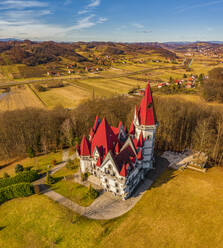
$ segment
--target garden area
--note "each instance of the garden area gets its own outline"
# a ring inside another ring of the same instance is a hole
[[[25,168],[29,168],[35,169],[42,173],[46,172],[48,166],[54,166],[58,163],[62,162],[62,151],[57,151],[59,152],[53,152],[46,154],[34,156],[32,158],[32,156],[22,159],[17,159],[6,161],[0,161],[0,178],[3,177],[4,173],[6,173],[10,175],[11,176],[15,175],[15,168],[17,164],[19,164],[23,166]]]
[[[61,169],[52,176],[51,176],[47,174],[46,181],[45,183],[53,190],[58,193],[80,205],[86,207],[90,205],[97,198],[99,194],[91,185],[87,188],[83,183],[83,185],[75,182],[74,179],[74,174],[78,171],[79,167],[79,159],[74,159],[76,160],[68,160],[66,167],[65,167]],[[84,181],[84,175],[82,178],[83,178]]]

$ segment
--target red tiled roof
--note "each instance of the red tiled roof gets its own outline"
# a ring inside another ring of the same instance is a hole
[[[130,159],[134,164],[136,161],[136,157],[134,156],[135,157],[130,157]]]
[[[93,138],[91,144],[92,150],[92,154],[96,146],[99,148],[100,152],[102,152],[104,157],[108,152],[108,151],[112,151],[114,147],[117,142],[117,138],[115,134],[113,132],[106,119],[104,118],[103,120],[98,127],[96,132]]]
[[[145,92],[145,94],[141,102],[139,112],[139,120],[141,125],[155,125],[155,118],[153,108],[153,104],[151,91],[149,83],[148,82]]]
[[[143,147],[144,143],[143,134],[141,131],[137,144],[137,147]]]
[[[83,156],[89,156],[90,154],[90,146],[88,141],[85,136],[83,136],[80,147],[80,155]]]
[[[122,126],[122,122],[120,120],[118,127],[115,127],[111,126],[111,128],[113,132],[117,137],[119,133]]]
[[[130,134],[134,135],[135,133],[135,127],[133,121],[132,122],[130,127],[129,134]]]
[[[128,176],[127,175],[127,171],[128,173],[126,166],[126,164],[123,164],[122,168],[120,172],[120,175],[124,177]]]
[[[115,147],[115,153],[118,154],[119,154],[120,150],[120,146],[118,141]]]
[[[102,160],[100,155],[97,161],[96,166],[100,167],[102,163]]]
[[[121,170],[123,163],[127,163],[131,164],[132,161],[131,161],[130,157],[134,157],[135,155],[130,146],[127,147],[118,154],[115,158],[116,163],[118,168],[119,168],[119,172]]]
[[[119,133],[119,128],[111,126],[111,128],[113,132],[117,137]]]
[[[137,155],[137,158],[139,161],[143,159],[142,155],[142,151],[140,150]]]
[[[137,138],[134,138],[133,142],[136,149],[137,149],[137,145],[138,141]]]

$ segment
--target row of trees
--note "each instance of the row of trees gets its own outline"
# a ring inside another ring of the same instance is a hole
[[[140,102],[141,98],[130,98],[121,96],[108,99],[96,99],[90,100],[82,104],[75,110],[68,112],[62,108],[58,108],[50,111],[46,111],[35,109],[30,109],[8,112],[0,114],[0,156],[3,158],[25,155],[31,150],[36,153],[53,151],[62,147],[75,145],[76,142],[80,142],[83,134],[88,135],[97,114],[102,118],[105,116],[110,124],[117,126],[120,120],[125,124],[128,129],[133,118],[135,104]],[[187,102],[183,100],[176,98],[161,96],[155,96],[154,101],[159,127],[157,132],[156,149],[164,151],[165,150],[182,151],[185,149],[190,149],[206,152],[209,156],[216,164],[223,165],[223,110],[217,107],[212,107],[198,103]]]
[[[223,68],[216,68],[208,72],[208,79],[205,80],[203,84],[203,97],[208,101],[212,101],[223,102]]]

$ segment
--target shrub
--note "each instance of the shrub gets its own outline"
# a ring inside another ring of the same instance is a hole
[[[18,164],[17,164],[15,168],[15,173],[19,173],[24,171],[24,167],[22,165]]]
[[[8,200],[19,197],[23,197],[31,195],[35,192],[34,191],[32,184],[28,183],[19,183],[17,184],[8,186],[0,189],[0,203],[2,203]]]
[[[88,189],[88,194],[87,192],[88,197],[92,199],[96,199],[98,196],[99,195],[98,191],[97,191],[90,185]]]
[[[35,152],[33,148],[31,146],[28,150],[28,156],[31,158],[35,157]]]
[[[9,178],[10,177],[8,173],[6,171],[3,176],[3,178]]]
[[[73,160],[69,159],[67,162],[66,167],[68,169],[73,170],[79,167],[80,163],[80,160],[77,158],[76,158]]]
[[[33,170],[31,171],[27,171],[19,173],[16,176],[12,177],[11,177],[0,179],[0,188],[6,187],[11,185],[16,184],[23,182],[31,183],[39,178],[38,172]]]
[[[50,185],[54,183],[55,183],[55,179],[49,174],[49,171],[47,171],[46,175],[45,184]]]

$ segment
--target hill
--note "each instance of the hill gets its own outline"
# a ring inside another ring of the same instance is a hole
[[[112,55],[116,56],[126,54],[134,54],[134,55],[146,53],[151,52],[157,53],[166,58],[175,58],[176,56],[174,53],[164,49],[159,46],[153,46],[149,43],[129,44],[120,43],[102,42],[92,42],[86,43],[82,42],[70,43],[58,43],[50,41],[48,42],[33,42],[28,40],[22,41],[11,40],[9,41],[0,41],[0,65],[25,64],[31,66],[50,63],[51,62],[60,61],[64,58],[72,60],[74,62],[85,62],[89,61],[93,63],[94,62],[94,57],[102,55]],[[91,61],[88,57],[92,57]]]

